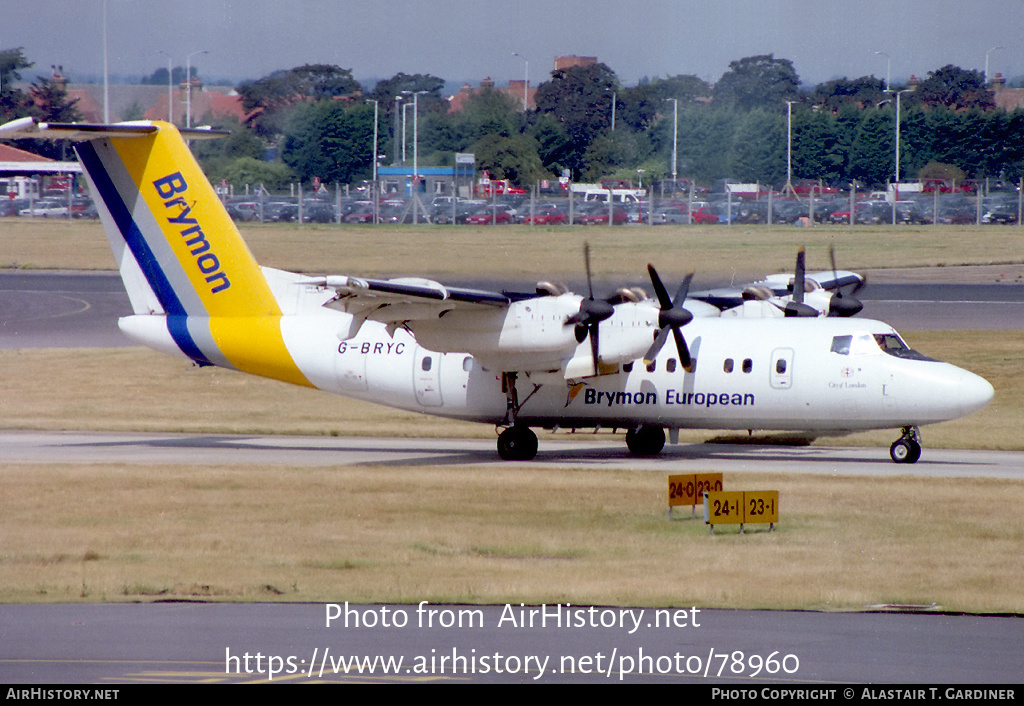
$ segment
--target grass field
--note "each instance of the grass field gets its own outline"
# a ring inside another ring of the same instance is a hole
[[[895,228],[826,226],[817,228],[720,226],[536,227],[348,226],[288,225],[242,225],[243,235],[260,264],[307,273],[348,273],[369,276],[417,274],[434,278],[475,278],[517,282],[529,288],[539,279],[583,280],[582,246],[585,240],[592,245],[594,277],[616,287],[626,282],[647,282],[646,264],[653,261],[664,275],[697,271],[697,280],[735,278],[738,283],[774,272],[792,271],[797,247],[807,246],[809,270],[829,269],[828,248],[835,245],[840,267],[857,271],[893,267],[944,267],[1024,263],[1023,230],[1015,227],[983,226],[934,227],[914,226]],[[115,265],[99,223],[22,218],[0,221],[0,268],[112,270]]]
[[[191,598],[218,600],[503,602],[855,610],[876,604],[923,604],[972,612],[1024,612],[1021,507],[1024,502],[1024,481],[921,479],[904,477],[860,478],[728,473],[727,487],[780,489],[782,516],[778,530],[710,535],[701,520],[666,517],[665,474],[620,469],[544,471],[512,463],[498,472],[472,467],[275,468],[9,464],[0,459],[0,601],[110,601]],[[583,238],[591,241],[598,277],[641,281],[649,259],[665,273],[706,272],[727,279],[789,269],[797,246],[807,244],[810,268],[826,268],[828,244],[835,242],[843,268],[1018,263],[1020,231],[1014,228],[946,229],[644,229],[387,229],[288,226],[248,228],[244,232],[260,262],[294,270],[514,279],[581,278]],[[149,430],[243,433],[466,435],[493,436],[493,429],[401,413],[219,370],[189,370],[182,362],[140,349],[0,350],[0,423],[4,428]],[[947,331],[909,334],[910,345],[984,375],[997,388],[994,403],[976,416],[922,430],[926,446],[1021,448],[1023,333]],[[98,225],[16,221],[0,223],[0,266],[110,270],[113,261]],[[838,442],[888,446],[895,431],[844,438]]]

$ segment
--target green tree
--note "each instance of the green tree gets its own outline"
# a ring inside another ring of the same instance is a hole
[[[408,74],[400,72],[390,78],[378,82],[369,95],[371,99],[378,101],[380,116],[380,125],[383,132],[381,140],[386,140],[390,134],[392,145],[392,159],[397,163],[401,156],[401,128],[402,106],[406,103],[416,103],[421,115],[435,116],[447,113],[448,104],[443,95],[444,79],[428,74]]]
[[[841,140],[836,117],[829,112],[805,109],[794,110],[792,118],[792,171],[794,178],[815,180],[820,179],[829,184],[838,184],[846,181],[846,169],[848,153]]]
[[[567,140],[567,149],[563,153],[563,164],[578,174],[584,167],[584,155],[594,138],[610,129],[613,95],[617,88],[617,79],[613,71],[602,63],[554,70],[550,80],[539,84],[535,97],[538,111],[553,116],[561,126]]]
[[[632,180],[636,180],[636,170],[650,154],[651,147],[645,133],[636,133],[626,130],[617,130],[597,137],[591,144],[585,154],[585,168],[581,178],[585,181],[598,181],[617,171],[625,171],[632,175]]]
[[[286,129],[280,157],[304,181],[318,176],[324,182],[350,183],[358,177],[369,172],[372,162],[373,107],[362,104],[349,107],[337,102],[313,102],[299,107]]]
[[[463,110],[452,116],[456,139],[462,146],[466,146],[488,135],[496,135],[507,137],[520,133],[517,121],[517,101],[509,95],[489,87],[485,87],[468,98]]]
[[[255,81],[241,84],[237,89],[242,99],[242,104],[247,113],[257,113],[252,123],[257,133],[269,138],[274,138],[282,132],[294,106],[312,101],[319,101],[356,95],[362,90],[360,84],[352,78],[351,71],[334,65],[308,64],[283,71],[278,71]]]
[[[894,174],[894,110],[890,108],[863,111],[863,116],[858,126],[851,148],[849,176],[867,187],[881,187],[890,181]]]
[[[24,56],[23,49],[19,47],[0,51],[0,120],[5,121],[28,115],[28,105],[27,98],[23,92],[15,88],[15,83],[21,80],[20,70],[33,67],[33,63],[28,61]]]
[[[264,186],[268,189],[278,191],[285,189],[296,180],[297,176],[288,166],[279,162],[271,163],[249,157],[240,157],[235,159],[212,163],[210,166],[204,165],[204,170],[211,182],[227,181],[237,189],[243,188],[247,185],[254,186]]]
[[[922,81],[912,95],[913,100],[929,106],[944,106],[955,110],[972,108],[989,109],[994,107],[994,94],[984,86],[984,75],[981,71],[965,70],[951,64],[929,73],[928,78]]]
[[[755,182],[780,185],[785,181],[786,169],[786,120],[776,112],[761,110],[751,110],[741,118],[737,127],[731,163],[731,175],[743,182]]]
[[[829,81],[818,85],[811,96],[811,101],[827,110],[835,112],[845,105],[850,104],[863,108],[880,102],[886,98],[884,81],[873,76],[863,76],[855,79],[842,78]]]
[[[729,68],[719,80],[714,89],[714,103],[719,106],[730,107],[740,110],[749,110],[760,107],[776,112],[782,111],[786,101],[799,99],[800,81],[791,61],[784,59],[775,59],[772,54],[744,58],[730,63]]]
[[[537,181],[548,176],[539,158],[535,141],[525,135],[517,134],[510,136],[490,134],[483,137],[469,147],[469,151],[475,154],[478,168],[486,170],[495,178],[506,179],[521,187],[529,187]]]

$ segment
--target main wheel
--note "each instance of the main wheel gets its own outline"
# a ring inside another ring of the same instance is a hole
[[[513,460],[524,461],[533,459],[536,455],[538,447],[538,440],[535,434],[526,426],[514,426],[506,429],[498,435],[497,448],[500,457],[504,460]]]
[[[918,461],[921,455],[922,449],[920,444],[913,439],[901,438],[892,444],[890,448],[890,455],[893,461],[897,463],[914,463]]]
[[[660,426],[642,425],[626,432],[626,443],[629,450],[634,456],[647,457],[655,456],[661,452],[665,444],[666,439],[664,431]]]

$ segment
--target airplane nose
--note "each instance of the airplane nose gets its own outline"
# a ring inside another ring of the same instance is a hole
[[[961,409],[961,414],[966,415],[982,409],[994,398],[994,388],[989,382],[980,376],[968,371],[963,371],[956,387],[956,399]]]

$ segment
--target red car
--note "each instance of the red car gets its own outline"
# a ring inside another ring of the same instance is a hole
[[[716,224],[720,221],[718,215],[706,207],[702,206],[692,210],[691,214],[692,222],[696,224]]]
[[[507,210],[497,209],[493,209],[490,207],[485,207],[467,216],[465,223],[478,225],[499,224],[510,224],[514,222],[512,215]]]
[[[522,221],[526,224],[543,225],[557,225],[567,223],[568,218],[566,213],[554,207],[547,207],[536,210],[532,217],[528,216]]]

